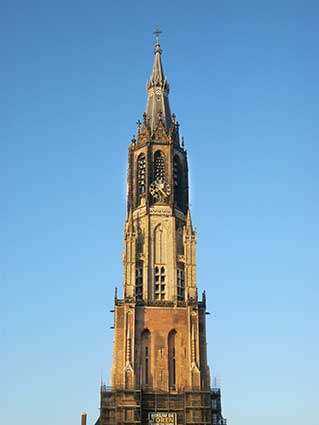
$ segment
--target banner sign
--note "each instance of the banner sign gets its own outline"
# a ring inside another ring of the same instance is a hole
[[[150,413],[149,414],[149,425],[157,425],[164,424],[177,425],[176,417],[176,413],[166,412],[152,412]]]

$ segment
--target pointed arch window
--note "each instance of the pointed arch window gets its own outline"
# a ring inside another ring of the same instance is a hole
[[[173,330],[168,334],[168,364],[169,380],[168,385],[169,383],[169,389],[171,389],[175,390],[176,388],[176,353],[175,344],[176,336],[176,332],[177,331]]]
[[[177,270],[177,297],[178,301],[184,301],[185,299],[185,281],[184,270],[179,268]]]
[[[140,264],[136,266],[136,275],[135,286],[136,300],[137,300],[141,301],[143,298],[143,266],[144,265]]]
[[[146,159],[144,154],[142,154],[138,157],[137,166],[137,184],[138,194],[140,195],[144,193],[145,193],[146,187]]]
[[[163,152],[159,151],[157,151],[154,156],[154,178],[157,179],[165,179],[165,158]]]
[[[155,266],[154,273],[154,296],[155,300],[165,300],[166,282],[166,278],[165,267],[163,266]]]

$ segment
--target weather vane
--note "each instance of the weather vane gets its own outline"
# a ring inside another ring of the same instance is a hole
[[[156,44],[159,44],[159,34],[163,33],[162,32],[159,28],[158,25],[153,33],[155,34],[156,38]]]

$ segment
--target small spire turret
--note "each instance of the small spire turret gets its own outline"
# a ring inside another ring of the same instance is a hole
[[[193,229],[192,224],[190,209],[187,210],[186,223],[186,228],[189,229],[190,229],[191,233]]]

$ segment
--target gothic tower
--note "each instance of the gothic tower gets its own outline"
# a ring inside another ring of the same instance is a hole
[[[176,425],[189,424],[225,424],[221,411],[220,390],[210,388],[210,377],[206,351],[206,309],[205,294],[198,300],[196,277],[196,232],[193,228],[189,206],[187,154],[179,134],[179,125],[169,106],[169,84],[164,75],[161,59],[161,50],[157,34],[154,55],[154,63],[150,79],[147,83],[147,104],[142,123],[138,122],[137,137],[132,140],[128,152],[128,178],[127,219],[125,224],[123,257],[124,277],[123,300],[115,296],[114,319],[114,345],[111,387],[102,386],[100,425],[171,423]]]

